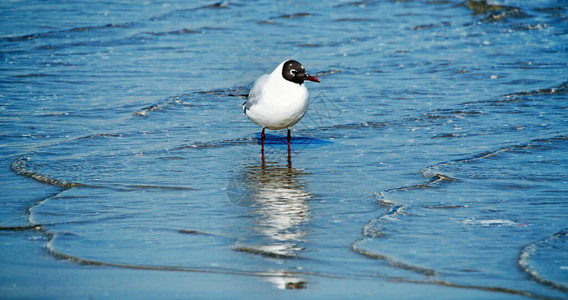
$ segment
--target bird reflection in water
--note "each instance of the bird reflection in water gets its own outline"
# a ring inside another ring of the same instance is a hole
[[[254,233],[240,242],[236,250],[278,259],[296,259],[304,249],[301,244],[305,241],[307,231],[305,226],[309,219],[310,210],[308,201],[313,197],[307,190],[307,186],[303,179],[306,174],[303,170],[292,168],[290,160],[286,166],[273,162],[262,160],[261,165],[247,165],[228,187],[229,197],[234,204],[250,206],[250,219]],[[269,279],[279,288],[296,289],[306,287],[306,282],[302,279],[282,272]]]

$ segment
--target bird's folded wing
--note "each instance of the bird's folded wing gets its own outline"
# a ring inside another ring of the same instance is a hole
[[[263,89],[263,88],[268,80],[269,76],[270,75],[266,74],[257,79],[254,83],[252,88],[249,93],[246,104],[245,105],[245,110],[249,109],[252,106],[258,102],[262,95]]]

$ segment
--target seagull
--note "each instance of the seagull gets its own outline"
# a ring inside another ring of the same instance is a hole
[[[265,129],[278,130],[287,128],[288,155],[290,158],[290,145],[291,137],[290,128],[298,122],[305,114],[309,106],[308,99],[308,91],[304,84],[305,80],[316,82],[320,82],[318,78],[307,73],[303,65],[295,60],[286,60],[276,67],[272,73],[263,75],[255,81],[246,101],[243,105],[243,110],[248,119],[262,127],[261,140],[262,147],[261,150],[264,154]]]

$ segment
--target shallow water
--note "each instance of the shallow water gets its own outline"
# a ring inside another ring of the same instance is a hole
[[[567,297],[568,291],[568,196],[568,55],[567,6],[561,1],[535,1],[376,1],[315,3],[185,2],[78,4],[61,4],[42,1],[3,2],[0,6],[0,94],[2,206],[1,216],[3,255],[0,288],[4,297],[36,296],[48,287],[50,297],[87,295],[67,285],[71,282],[95,295],[121,297],[126,292],[111,287],[118,276],[134,276],[141,281],[124,285],[127,295],[220,297],[222,292],[260,297],[352,297],[423,298]],[[308,83],[312,101],[307,116],[292,129],[292,156],[288,161],[284,132],[270,131],[263,161],[258,141],[260,129],[242,114],[241,105],[253,80],[290,57],[298,60],[323,83]],[[57,268],[62,279],[57,282],[40,275]],[[160,288],[147,295],[146,290],[159,282]],[[109,291],[102,293],[93,278]]]

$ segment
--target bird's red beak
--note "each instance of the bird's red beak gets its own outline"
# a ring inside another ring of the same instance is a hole
[[[320,81],[317,77],[309,75],[306,75],[305,80],[307,80],[320,83]]]

